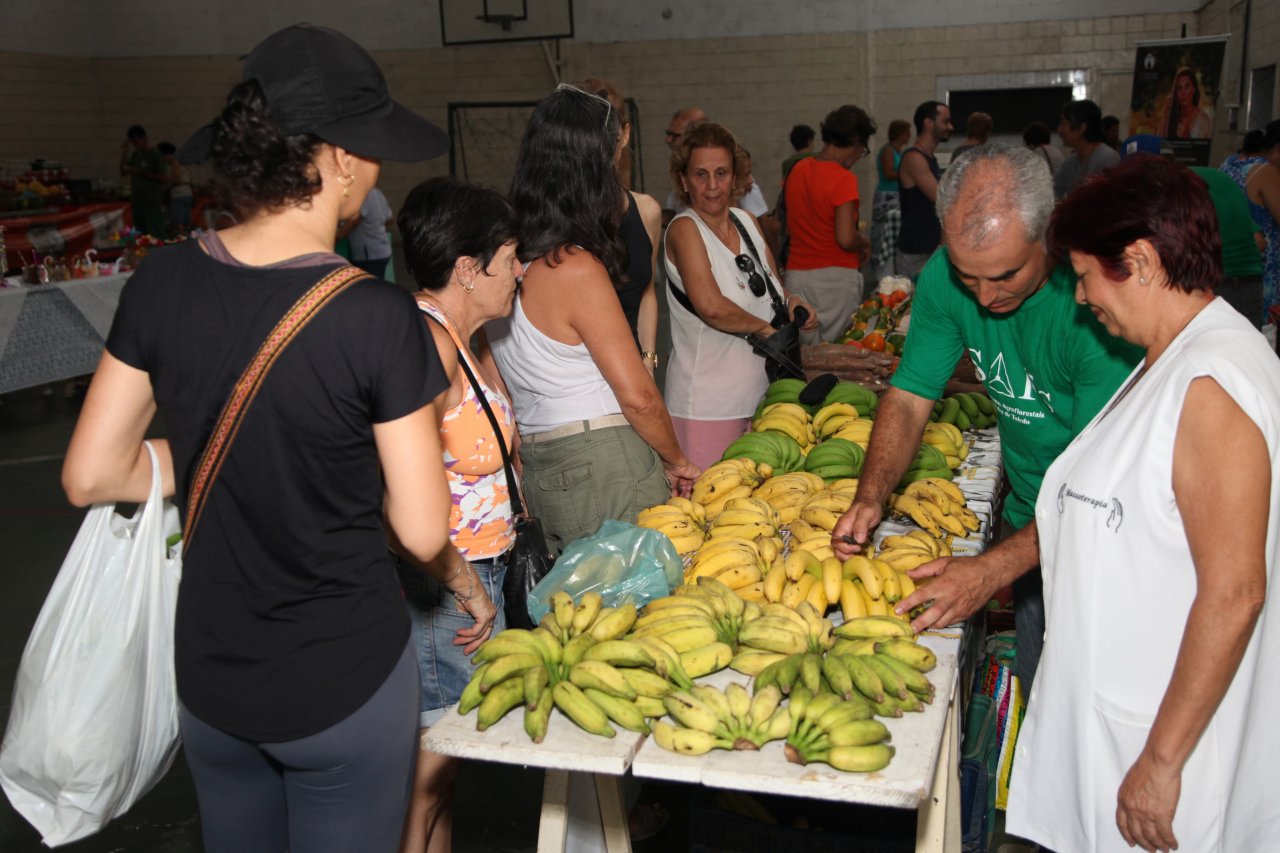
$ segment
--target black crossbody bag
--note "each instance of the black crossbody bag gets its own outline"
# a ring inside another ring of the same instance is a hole
[[[808,319],[808,311],[803,308],[797,309],[795,321],[792,319],[784,300],[773,282],[772,272],[763,261],[745,227],[737,217],[730,212],[729,217],[754,260],[765,283],[774,314],[769,324],[777,331],[774,335],[765,337],[752,333],[747,334],[727,333],[745,340],[750,344],[754,352],[765,359],[765,373],[771,382],[780,378],[805,378],[799,347],[799,327]],[[696,317],[701,318],[686,293],[676,287],[673,281],[668,277],[668,289],[679,304]]]
[[[491,425],[502,459],[514,518],[515,536],[514,543],[507,556],[507,566],[503,583],[504,611],[508,628],[536,628],[527,611],[528,592],[552,569],[555,559],[551,556],[540,521],[528,514],[522,500],[520,486],[515,477],[511,459],[498,421],[481,386],[462,352],[458,349],[457,357]]]

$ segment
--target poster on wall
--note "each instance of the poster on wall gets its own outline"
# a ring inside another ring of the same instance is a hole
[[[1207,166],[1219,98],[1222,69],[1228,35],[1137,43],[1129,121],[1129,136],[1146,135],[1162,138],[1162,150],[1169,150],[1183,163]]]

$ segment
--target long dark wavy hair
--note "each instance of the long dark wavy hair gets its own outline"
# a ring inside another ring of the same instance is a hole
[[[214,172],[214,195],[233,209],[241,221],[263,210],[276,209],[306,202],[321,189],[322,180],[313,162],[317,149],[324,141],[312,134],[286,135],[270,116],[265,94],[257,81],[251,79],[237,84],[228,95],[225,107],[213,124],[211,159]]]
[[[564,249],[576,245],[592,254],[604,265],[616,287],[625,280],[626,250],[618,231],[626,206],[625,191],[612,161],[620,131],[619,116],[606,101],[571,87],[559,89],[542,99],[533,112],[523,136],[508,196],[519,218],[521,259],[527,261],[546,256],[552,265],[559,263]]]

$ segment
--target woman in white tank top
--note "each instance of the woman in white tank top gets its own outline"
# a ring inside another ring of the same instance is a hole
[[[687,494],[698,474],[677,441],[661,395],[645,367],[615,291],[627,258],[617,231],[627,199],[612,162],[620,128],[619,119],[607,100],[564,84],[537,104],[524,134],[509,196],[521,220],[521,256],[529,261],[510,321],[489,325],[488,334],[493,354],[512,397],[520,433],[525,492],[532,513],[541,519],[551,548],[558,551],[571,540],[594,533],[606,518],[634,522],[637,512],[676,493]]]
[[[1270,791],[1280,736],[1271,716],[1280,699],[1280,620],[1263,603],[1280,566],[1280,537],[1275,510],[1280,497],[1280,363],[1252,324],[1211,291],[1222,275],[1216,215],[1203,181],[1173,161],[1144,156],[1116,167],[1078,189],[1055,213],[1048,237],[1057,252],[1068,252],[1079,279],[1077,299],[1091,308],[1108,331],[1147,349],[1146,361],[1047,471],[1036,506],[1048,633],[1016,751],[1006,826],[1010,831],[1057,850],[1126,851],[1134,844],[1148,850],[1237,851],[1275,849],[1280,815]]]

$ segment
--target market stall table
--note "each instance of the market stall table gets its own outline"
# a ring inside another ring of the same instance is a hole
[[[131,221],[127,202],[104,202],[93,204],[62,207],[39,211],[11,213],[0,215],[0,226],[4,229],[9,271],[14,271],[30,261],[33,252],[40,256],[70,256],[82,255],[90,248],[101,250],[117,246],[115,235],[128,229]]]
[[[938,667],[928,675],[938,691],[934,702],[922,712],[885,720],[898,753],[883,771],[867,774],[842,773],[820,763],[802,767],[785,761],[782,742],[772,742],[759,751],[717,751],[693,758],[664,751],[651,740],[620,729],[613,740],[590,735],[559,714],[553,715],[548,735],[542,744],[534,744],[523,731],[522,714],[513,712],[485,732],[476,732],[474,715],[461,717],[454,708],[423,736],[423,748],[455,757],[547,768],[538,847],[539,852],[572,849],[624,851],[631,850],[618,779],[629,769],[639,778],[702,784],[713,787],[918,810],[916,851],[960,851],[959,758],[962,708],[968,689],[966,679],[980,629],[970,623],[924,633],[919,640],[938,654]],[[955,481],[982,522],[979,532],[951,543],[955,554],[977,554],[990,542],[1003,470],[996,428],[969,433],[973,447]],[[570,818],[570,789],[575,784],[592,795],[586,807]],[[719,687],[735,680],[747,684],[750,679],[728,669],[701,681]],[[911,529],[890,519],[877,528],[876,540]]]
[[[63,381],[92,373],[96,368],[128,273],[116,275],[93,277],[39,285],[20,285],[0,288],[0,394],[28,387]]]

